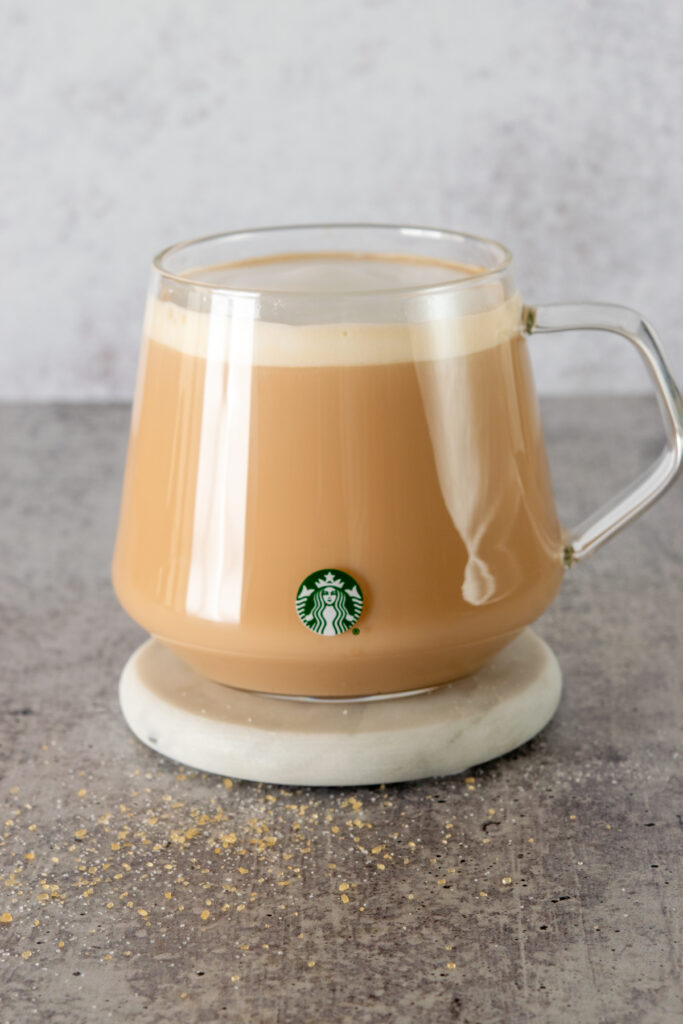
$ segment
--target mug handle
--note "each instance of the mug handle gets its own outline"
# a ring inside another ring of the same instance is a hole
[[[595,303],[572,303],[525,306],[523,312],[523,325],[529,335],[576,330],[600,330],[621,335],[635,346],[643,360],[654,384],[665,427],[666,445],[653,464],[630,485],[565,534],[564,564],[570,566],[582,560],[649,507],[675,479],[683,461],[683,401],[666,362],[653,329],[637,312],[623,306]]]

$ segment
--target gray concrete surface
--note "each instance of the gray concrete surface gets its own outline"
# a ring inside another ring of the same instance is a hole
[[[683,1012],[680,973],[681,726],[683,531],[681,486],[588,563],[573,570],[538,629],[559,655],[567,688],[558,715],[542,735],[515,753],[455,778],[359,790],[287,790],[201,775],[165,761],[129,736],[117,709],[117,673],[142,634],[117,607],[108,578],[128,414],[123,406],[0,407],[2,505],[0,539],[1,762],[0,895],[0,1021],[7,1024],[119,1021],[341,1022],[658,1024],[679,1021]],[[555,399],[543,406],[559,505],[570,523],[643,467],[659,448],[658,414],[646,399]]]

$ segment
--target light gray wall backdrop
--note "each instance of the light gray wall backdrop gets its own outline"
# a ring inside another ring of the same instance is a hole
[[[9,397],[104,398],[132,393],[149,258],[168,243],[217,230],[279,223],[361,219],[445,226],[499,237],[518,255],[518,279],[526,301],[598,299],[629,304],[647,314],[659,330],[679,377],[683,376],[683,339],[680,312],[683,271],[683,5],[677,0],[577,0],[561,3],[538,0],[239,0],[0,0],[0,396]],[[622,344],[596,335],[584,340],[560,336],[533,341],[539,385],[544,391],[637,390],[648,386],[643,370]]]

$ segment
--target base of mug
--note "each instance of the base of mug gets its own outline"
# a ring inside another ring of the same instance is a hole
[[[157,640],[148,640],[130,657],[121,675],[119,694],[123,716],[135,735],[152,749],[180,763],[204,771],[247,780],[287,785],[334,786],[374,785],[454,774],[507,753],[535,736],[551,719],[561,698],[561,671],[552,650],[529,628],[485,666],[467,678],[415,693],[377,701],[289,701],[230,688],[199,676]]]

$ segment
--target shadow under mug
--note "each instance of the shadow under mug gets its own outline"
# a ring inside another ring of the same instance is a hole
[[[155,259],[149,293],[113,567],[114,588],[128,614],[202,675],[222,683],[268,693],[324,697],[366,696],[435,686],[475,671],[544,611],[556,594],[566,567],[581,560],[652,503],[676,477],[683,455],[683,405],[651,328],[631,309],[600,304],[524,306],[514,285],[511,254],[496,242],[449,231],[364,225],[277,228],[220,235],[171,247]],[[655,384],[665,428],[667,446],[652,467],[634,484],[573,530],[562,530],[556,514],[525,336],[579,328],[618,333],[637,347]]]

